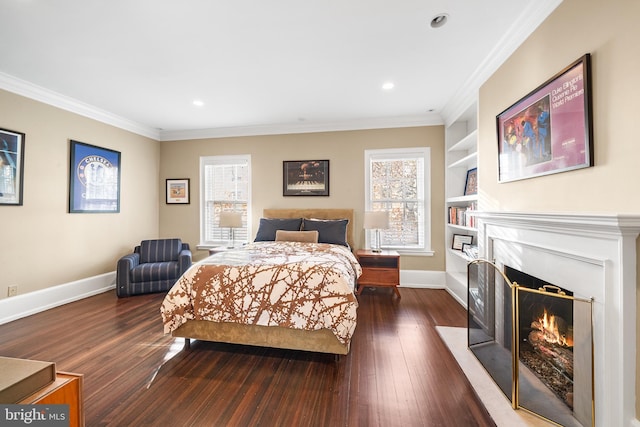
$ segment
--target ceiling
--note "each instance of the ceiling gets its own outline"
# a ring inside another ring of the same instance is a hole
[[[462,111],[487,76],[539,25],[561,0],[323,0],[226,0],[0,0],[0,88],[33,98],[160,140],[227,135],[278,133],[402,126],[442,123]],[[430,26],[431,19],[443,12],[449,16],[445,25],[435,29]],[[381,88],[387,81],[395,84],[389,91]]]

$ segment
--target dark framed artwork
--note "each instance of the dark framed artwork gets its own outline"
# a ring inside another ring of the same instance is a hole
[[[329,160],[305,160],[303,161],[283,161],[283,196],[329,196]]]
[[[181,179],[166,179],[166,204],[190,204],[190,179],[186,178]]]
[[[69,206],[69,213],[118,213],[120,209],[120,169],[121,153],[116,151],[72,140],[70,146]]]
[[[453,235],[452,244],[452,249],[462,251],[465,244],[466,245],[471,245],[473,240],[473,236],[471,235],[463,235],[455,234]]]
[[[590,55],[586,54],[521,99],[497,116],[497,126],[499,157],[499,182],[506,182],[563,172],[593,166],[593,134]]]
[[[464,195],[477,195],[477,168],[474,168],[467,171],[466,181],[465,184]]]
[[[23,188],[24,164],[25,134],[5,129],[0,129],[0,205],[12,205],[19,206],[23,204]]]

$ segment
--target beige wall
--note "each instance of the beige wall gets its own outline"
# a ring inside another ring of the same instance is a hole
[[[361,229],[364,204],[364,149],[426,146],[431,147],[432,211],[432,245],[436,253],[434,257],[402,257],[402,269],[444,271],[444,131],[442,126],[421,127],[375,130],[331,132],[193,140],[162,143],[161,153],[160,184],[164,190],[164,183],[166,178],[191,178],[191,205],[160,205],[160,229],[163,236],[179,236],[194,246],[199,243],[199,162],[200,156],[250,154],[252,163],[252,237],[264,208],[322,207],[353,208],[356,214],[355,239],[358,247],[364,247],[364,237]],[[330,159],[330,197],[282,197],[282,160]],[[195,252],[195,258],[205,257],[205,251]]]
[[[0,206],[1,241],[0,250],[0,299],[7,297],[7,286],[17,284],[22,294],[108,272],[115,271],[116,260],[144,237],[158,236],[158,215],[159,193],[157,188],[160,148],[157,142],[63,110],[4,91],[0,91],[0,127],[25,133],[24,191],[23,206]],[[69,139],[71,139],[119,151],[122,155],[121,184],[121,212],[117,214],[68,214]]]
[[[636,129],[639,109],[640,85],[637,81],[637,72],[640,68],[640,54],[636,43],[640,40],[640,26],[636,23],[640,12],[640,2],[629,0],[619,0],[604,2],[597,0],[565,0],[541,26],[483,86],[480,91],[479,141],[479,178],[482,191],[481,209],[488,210],[543,211],[580,211],[640,213],[640,198],[632,196],[640,175],[638,164],[640,153],[639,134]],[[497,147],[495,119],[497,114],[587,52],[592,53],[595,167],[516,182],[499,184],[497,180]]]
[[[444,270],[443,216],[444,132],[441,126],[361,131],[196,140],[161,143],[79,115],[8,92],[0,90],[0,127],[25,133],[24,202],[22,206],[0,206],[0,222],[3,226],[0,264],[4,272],[0,276],[0,299],[6,298],[8,286],[18,285],[19,295],[113,271],[120,256],[131,251],[134,245],[144,238],[179,236],[194,246],[199,243],[199,156],[233,154],[251,154],[253,170],[253,196],[252,213],[253,225],[257,223],[263,208],[276,207],[330,206],[354,208],[356,212],[356,240],[363,243],[361,228],[364,180],[364,150],[378,148],[430,146],[432,165],[432,245],[437,255],[433,257],[402,257],[403,269]],[[103,214],[68,214],[69,143],[71,139],[115,150],[121,151],[121,213]],[[282,161],[305,158],[329,159],[331,163],[331,197],[282,197]],[[191,205],[165,205],[165,178],[191,178]],[[196,260],[207,253],[194,251]]]
[[[640,15],[640,2],[633,0],[565,0],[558,8],[500,68],[480,89],[479,142],[479,183],[481,190],[479,206],[480,210],[498,210],[556,212],[640,213],[640,198],[636,189],[640,176],[640,135],[636,129],[639,111],[640,87],[637,77],[640,66],[640,51],[637,46],[640,36],[640,26],[636,20]],[[496,115],[588,51],[592,54],[595,167],[510,183],[497,184],[497,167]]]

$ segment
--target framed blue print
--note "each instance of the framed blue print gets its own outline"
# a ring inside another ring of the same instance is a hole
[[[120,209],[120,170],[121,152],[107,149],[72,140],[70,151],[69,213],[118,213]]]

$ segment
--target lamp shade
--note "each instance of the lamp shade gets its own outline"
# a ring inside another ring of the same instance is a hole
[[[389,216],[387,211],[368,211],[364,213],[364,222],[363,229],[389,229]]]
[[[242,228],[242,212],[226,212],[222,211],[224,212],[220,212],[219,227]]]

